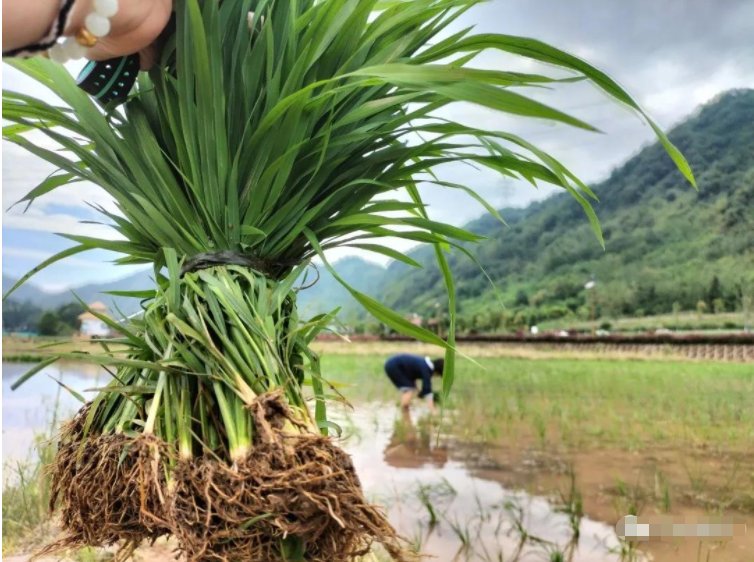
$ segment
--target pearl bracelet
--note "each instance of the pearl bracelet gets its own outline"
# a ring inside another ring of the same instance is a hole
[[[60,63],[82,58],[86,55],[87,50],[95,45],[99,39],[108,35],[111,29],[110,18],[117,14],[119,7],[118,0],[93,0],[93,11],[84,19],[84,27],[78,31],[74,37],[67,37],[61,42],[54,45],[48,52],[50,58]]]

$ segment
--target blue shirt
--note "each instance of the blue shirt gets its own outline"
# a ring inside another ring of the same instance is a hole
[[[421,391],[418,393],[421,398],[432,393],[432,385],[431,378],[433,373],[433,369],[424,357],[408,354],[401,354],[391,357],[385,364],[385,370],[388,376],[396,387],[401,388],[416,388],[416,381],[421,379],[422,383]]]

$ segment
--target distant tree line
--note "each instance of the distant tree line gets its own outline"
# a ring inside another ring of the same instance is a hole
[[[78,302],[64,304],[54,309],[45,310],[28,301],[18,301],[10,299],[3,304],[3,333],[34,333],[45,336],[71,335],[79,330],[79,317],[86,309]]]
[[[498,306],[489,306],[484,310],[467,313],[460,311],[458,325],[460,331],[485,332],[517,332],[546,321],[563,319],[585,321],[590,320],[599,321],[607,329],[610,325],[609,319],[693,312],[700,315],[751,310],[754,299],[754,283],[738,282],[724,285],[717,275],[713,275],[707,286],[696,291],[672,291],[659,290],[653,283],[645,282],[632,286],[618,282],[601,285],[597,283],[594,289],[586,290],[582,283],[569,283],[565,280],[557,283],[554,290],[537,290],[530,295],[523,289],[518,289],[508,301]]]

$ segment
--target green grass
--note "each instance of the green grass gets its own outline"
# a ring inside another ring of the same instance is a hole
[[[54,436],[55,432],[49,429],[35,436],[34,444],[26,461],[6,462],[4,469],[4,479],[2,493],[2,556],[24,552],[33,552],[54,539],[58,530],[50,516],[49,506],[50,498],[50,480],[44,468],[54,459],[56,447]],[[112,554],[100,549],[86,547],[65,553],[66,559],[75,562],[101,562],[112,558]],[[50,429],[56,424],[59,416],[59,407],[56,402],[51,415]]]
[[[50,480],[44,468],[53,461],[56,450],[55,436],[61,415],[60,398],[59,388],[49,414],[47,429],[36,434],[30,451],[26,459],[4,463],[2,495],[2,549],[3,555],[25,549],[34,549],[41,546],[54,535],[49,512],[50,496]]]
[[[48,508],[50,495],[49,482],[42,467],[53,459],[54,447],[46,435],[41,435],[37,438],[30,460],[23,462],[9,463],[5,465],[2,498],[2,550],[4,554],[28,547],[39,547],[45,539],[50,537],[50,531],[47,527],[49,520],[49,512]]]
[[[707,446],[717,449],[746,450],[754,438],[754,374],[747,364],[599,360],[478,358],[478,366],[465,359],[459,362],[454,390],[449,403],[457,436],[464,439],[487,441],[528,436],[546,446],[581,448],[593,446],[614,446],[630,449],[648,445],[664,447]],[[350,400],[394,400],[398,397],[381,368],[386,357],[367,355],[325,355],[322,361],[323,371]]]
[[[538,325],[541,330],[573,329],[586,331],[599,328],[606,323],[610,324],[610,332],[634,332],[653,331],[659,329],[667,329],[675,331],[691,331],[742,330],[747,321],[743,312],[733,312],[713,314],[698,314],[694,312],[683,312],[676,314],[671,313],[639,317],[629,317],[615,318],[603,317],[593,321],[564,318],[541,322]]]

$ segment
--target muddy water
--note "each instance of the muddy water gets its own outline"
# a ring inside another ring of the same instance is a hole
[[[406,538],[436,561],[477,560],[509,560],[519,556],[521,560],[549,560],[553,551],[566,553],[573,548],[573,561],[592,562],[618,560],[619,543],[611,526],[584,517],[578,525],[580,540],[571,546],[573,531],[565,514],[558,512],[546,498],[506,488],[494,479],[475,475],[472,468],[454,457],[454,452],[448,445],[453,439],[449,436],[438,437],[426,418],[414,420],[397,413],[393,405],[364,402],[356,406],[356,412],[349,415],[337,410],[333,416],[344,428],[344,446],[351,453],[364,487],[374,500],[387,507],[390,519]],[[522,529],[531,536],[522,542]]]
[[[526,490],[535,495],[540,494],[556,495],[569,487],[573,473],[587,515],[599,521],[613,522],[633,509],[645,517],[669,517],[678,523],[696,523],[723,515],[748,527],[748,533],[738,535],[728,541],[682,539],[655,541],[642,544],[642,549],[654,560],[666,562],[754,562],[754,516],[751,512],[751,500],[754,489],[754,451],[743,453],[701,450],[645,449],[638,451],[607,449],[559,453],[540,449],[523,440],[514,446],[509,444],[483,445],[456,444],[454,454],[460,457],[476,476],[497,481],[507,488]],[[663,500],[663,490],[667,490],[667,505]]]
[[[552,553],[559,551],[575,562],[620,560],[621,545],[612,528],[623,509],[610,489],[615,474],[638,474],[648,464],[660,465],[670,478],[681,460],[672,452],[629,453],[610,451],[582,452],[565,458],[532,450],[524,443],[473,444],[461,442],[452,433],[439,435],[430,419],[418,408],[408,420],[389,403],[359,400],[353,411],[335,406],[330,413],[343,429],[342,444],[352,455],[365,489],[371,499],[387,507],[390,520],[415,547],[439,562],[474,560],[559,560]],[[32,446],[34,435],[47,429],[56,410],[59,418],[76,410],[78,401],[49,380],[52,376],[78,392],[105,384],[107,377],[95,368],[77,365],[48,368],[12,393],[9,387],[29,366],[4,362],[3,367],[3,464],[24,458]],[[698,542],[652,544],[633,560],[739,562],[754,562],[754,518],[744,515],[750,534],[724,545],[705,543],[700,550]],[[558,509],[553,491],[568,489],[563,463],[567,462],[577,476],[586,516],[574,522]],[[691,518],[705,516],[705,509],[681,505],[674,499],[673,513]],[[170,560],[171,556],[154,550],[142,553],[142,560]],[[745,467],[740,477],[751,478],[752,458],[735,461]],[[723,457],[715,459],[721,469],[731,460]],[[578,528],[578,541],[573,541],[574,529]]]

